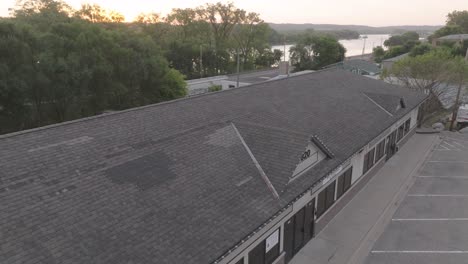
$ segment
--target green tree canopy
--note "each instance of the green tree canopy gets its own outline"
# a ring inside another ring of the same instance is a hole
[[[295,71],[310,70],[316,70],[328,65],[344,60],[345,56],[346,50],[337,40],[329,36],[315,35],[311,35],[307,34],[296,45],[290,48],[291,62]]]
[[[447,16],[447,25],[450,26],[457,26],[461,28],[462,33],[468,33],[468,11],[466,10],[462,11],[454,11]]]
[[[119,110],[149,104],[181,97],[186,95],[186,89],[183,77],[178,71],[170,68],[159,47],[152,38],[128,28],[107,28],[64,12],[60,2],[47,1],[22,3],[28,10],[17,9],[18,16],[12,19],[0,21],[0,119],[2,123],[0,133],[7,132],[49,124],[102,113],[107,110]]]

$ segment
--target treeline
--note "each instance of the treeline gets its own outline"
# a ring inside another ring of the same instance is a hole
[[[407,32],[403,34],[393,36],[384,42],[384,46],[388,48],[387,52],[380,46],[373,49],[374,60],[379,63],[383,60],[401,55],[407,53],[412,57],[414,57],[425,54],[433,50],[432,43],[433,40],[449,35],[458,34],[468,34],[468,11],[453,11],[447,15],[447,24],[433,33],[433,34],[428,37],[427,41],[419,41],[420,37],[418,33],[414,32]],[[465,56],[468,46],[468,42],[464,41],[461,46],[458,41],[439,41],[438,45],[443,47],[450,51],[453,56]]]
[[[134,23],[120,23],[126,19],[117,12],[106,10],[97,5],[84,5],[76,11],[60,0],[26,0],[18,2],[13,11],[13,17],[0,19],[0,133],[6,133],[94,115],[113,110],[120,110],[182,97],[187,93],[184,78],[195,78],[234,72],[238,52],[243,70],[268,67],[279,61],[282,56],[281,52],[272,52],[268,41],[271,30],[256,13],[249,13],[230,4],[209,4],[193,9],[175,9],[166,19],[154,14],[141,14]]]
[[[304,34],[325,36],[333,38],[337,40],[348,39],[357,39],[361,36],[357,31],[347,30],[315,30],[311,28],[303,31],[294,30],[278,32],[273,30],[269,40],[272,45],[280,45],[285,43],[288,44],[294,44],[298,42],[302,39]]]

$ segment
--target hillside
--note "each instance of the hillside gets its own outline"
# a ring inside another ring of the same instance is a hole
[[[321,31],[324,30],[328,31],[341,30],[350,30],[359,32],[361,34],[386,34],[399,33],[407,31],[415,31],[419,33],[432,33],[443,26],[424,26],[426,25],[418,26],[411,26],[407,25],[399,26],[375,27],[360,25],[347,25],[325,24],[290,24],[286,23],[284,24],[268,23],[272,28],[280,33],[285,32],[297,31],[301,31],[313,28],[315,30]]]

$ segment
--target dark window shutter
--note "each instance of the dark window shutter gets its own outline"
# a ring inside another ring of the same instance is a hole
[[[350,189],[352,181],[352,167],[345,173],[344,182],[344,190],[345,192]]]
[[[265,264],[265,241],[262,241],[262,242],[249,252],[249,259],[248,263],[251,264]]]
[[[325,189],[321,191],[318,196],[317,211],[317,216],[319,217],[325,212],[326,208],[326,194],[327,189]]]
[[[337,199],[338,199],[344,194],[345,190],[345,174],[341,175],[338,179],[337,194]]]
[[[327,195],[326,199],[327,203],[326,205],[326,209],[329,209],[333,204],[335,200],[335,187],[336,183],[335,181],[327,187]]]

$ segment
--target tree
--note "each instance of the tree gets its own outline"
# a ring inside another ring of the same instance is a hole
[[[81,18],[82,19],[88,20],[94,23],[114,23],[123,22],[126,18],[121,14],[115,11],[111,11],[103,9],[102,7],[96,4],[82,4],[81,8],[74,14],[77,16]]]
[[[290,48],[291,61],[295,71],[310,70],[316,70],[328,65],[344,60],[345,56],[346,50],[337,40],[331,37],[327,36],[306,35],[294,46]]]
[[[396,57],[406,53],[410,50],[407,49],[407,47],[401,46],[393,46],[386,51],[384,56],[383,59],[387,59]]]
[[[432,41],[432,40],[438,38],[449,35],[457,34],[461,34],[463,33],[463,29],[458,25],[447,25],[439,29],[433,34],[429,37],[429,41],[433,42]]]
[[[401,46],[408,45],[408,43],[417,43],[419,40],[419,34],[416,32],[411,32],[411,31],[405,33],[401,35],[396,35],[392,36],[383,43],[387,47]]]
[[[41,13],[47,15],[51,13],[62,14],[69,14],[73,13],[73,9],[67,4],[61,0],[17,0],[15,6],[12,10],[12,15],[15,17],[25,17]]]
[[[378,46],[373,49],[373,57],[375,62],[380,63],[381,63],[385,54],[385,50],[380,46]]]
[[[135,18],[135,22],[141,23],[144,24],[155,24],[160,22],[160,18],[159,14],[155,13],[141,13]]]
[[[461,29],[462,33],[468,33],[468,11],[466,10],[462,11],[452,11],[454,12],[448,14],[447,19],[447,26],[459,26]]]
[[[264,23],[264,21],[260,19],[259,14],[255,13],[249,13],[246,15],[241,17],[241,21],[236,26],[233,31],[233,37],[236,42],[236,46],[240,51],[242,59],[243,70],[245,66],[250,59],[251,64],[248,68],[252,69],[254,65],[253,53],[255,49],[259,50],[263,50],[265,44],[268,40],[268,25]]]
[[[223,4],[219,2],[215,4],[207,4],[203,7],[197,8],[197,13],[202,21],[208,22],[211,27],[212,46],[215,53],[214,70],[217,74],[226,72],[230,55],[227,50],[230,45],[229,40],[234,29],[242,20],[245,16],[245,11],[235,7],[233,3]]]
[[[450,126],[450,130],[453,130],[455,121],[456,121],[457,116],[460,105],[461,92],[468,80],[468,64],[466,60],[462,57],[458,57],[454,58],[451,64],[451,70],[453,77],[454,82],[456,83],[458,87],[457,92],[455,103],[452,112],[452,118]]]
[[[422,43],[417,45],[412,48],[409,55],[412,57],[414,57],[422,55],[427,53],[431,51],[432,50],[432,46],[430,44],[426,43]]]
[[[109,24],[91,23],[80,16],[71,17],[55,4],[47,2],[47,5],[28,5],[29,10],[18,10],[19,17],[0,21],[0,122],[0,133],[35,127],[98,114],[110,109],[120,110],[182,97],[187,93],[184,78],[178,71],[169,68],[169,64],[164,57],[160,47],[149,36],[117,23],[122,20],[110,12],[97,8],[83,9],[82,15],[95,22],[114,21]],[[95,11],[102,16],[95,18]]]
[[[446,49],[437,49],[419,56],[413,57],[410,56],[395,63],[389,72],[384,73],[383,78],[387,79],[387,81],[399,83],[410,89],[420,92],[431,94],[431,102],[439,102],[439,97],[447,92],[448,85],[453,82],[453,65],[454,57],[450,51]]]

